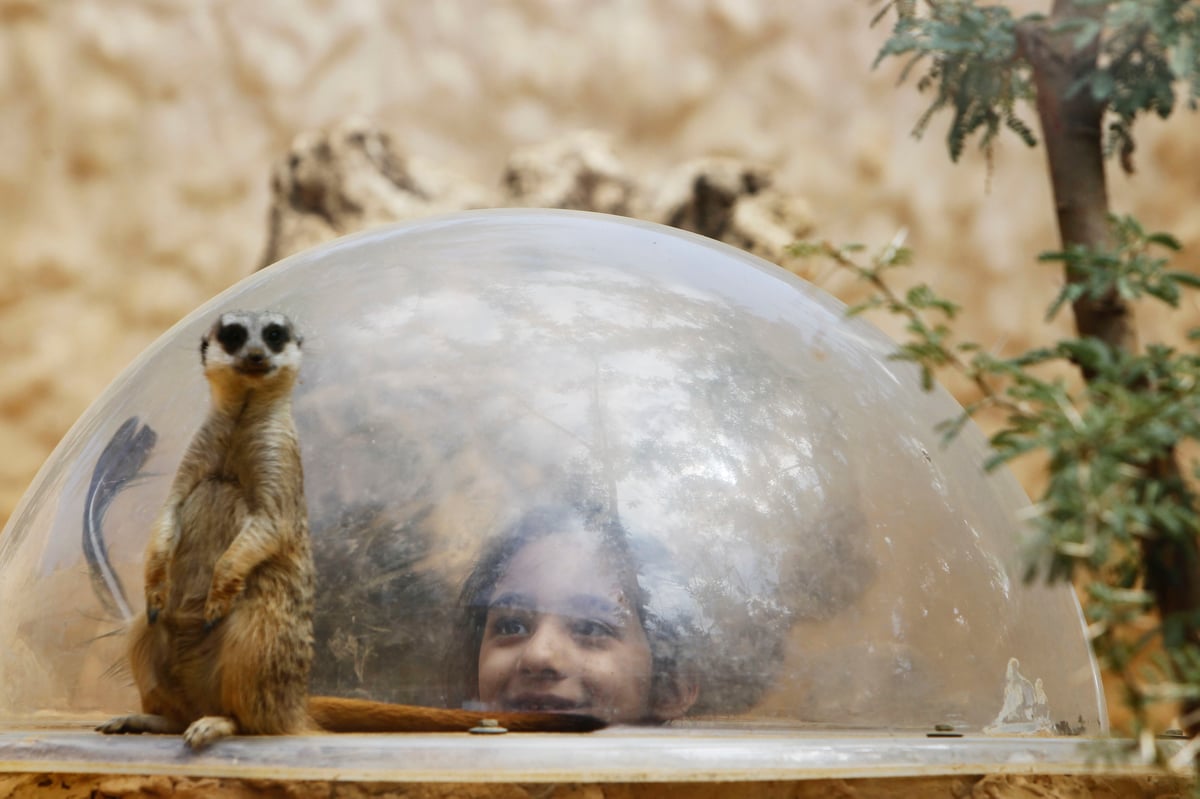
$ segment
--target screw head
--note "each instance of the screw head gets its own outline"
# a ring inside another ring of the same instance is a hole
[[[479,725],[469,729],[469,733],[486,735],[491,734],[503,734],[507,732],[507,728],[501,727],[497,719],[486,718],[480,720]]]
[[[926,736],[932,738],[958,738],[962,737],[962,733],[955,732],[953,725],[946,723],[939,723],[934,725],[934,731],[926,733]]]

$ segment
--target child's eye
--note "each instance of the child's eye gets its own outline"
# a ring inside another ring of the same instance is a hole
[[[619,638],[617,628],[605,622],[593,619],[578,619],[572,622],[571,628],[574,635],[584,638],[590,639]]]
[[[514,616],[501,616],[494,619],[491,623],[491,630],[494,635],[501,636],[515,636],[528,634],[529,629],[527,623],[521,618]]]

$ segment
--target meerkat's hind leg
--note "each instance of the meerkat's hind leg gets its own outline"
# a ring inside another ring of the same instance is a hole
[[[149,714],[132,714],[113,718],[95,728],[105,734],[137,734],[141,733],[164,734],[178,734],[183,731],[183,727],[164,716]]]
[[[233,718],[225,716],[204,716],[191,723],[183,734],[184,741],[192,750],[200,750],[223,738],[235,735],[238,731],[237,723]]]

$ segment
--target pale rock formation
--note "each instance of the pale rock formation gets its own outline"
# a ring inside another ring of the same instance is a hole
[[[766,167],[731,158],[700,158],[686,163],[671,171],[652,195],[642,215],[647,218],[720,240],[785,266],[792,260],[787,248],[812,231],[812,214],[807,202],[795,194],[786,193],[775,186],[772,174]]]
[[[678,227],[725,242],[785,266],[793,265],[787,248],[812,230],[811,213],[807,201],[775,187],[771,169],[732,158],[699,158],[669,170],[664,177],[646,176],[639,181],[614,151],[609,137],[595,131],[576,131],[538,145],[516,148],[508,160],[497,187],[490,191],[448,170],[402,153],[388,132],[357,116],[322,130],[303,132],[273,167],[267,249],[260,264],[266,266],[288,255],[336,237],[379,225],[443,212],[493,206],[572,209],[633,216]]]
[[[446,169],[403,155],[389,134],[362,117],[352,117],[321,131],[309,131],[297,135],[287,153],[273,165],[267,245],[260,266],[269,265],[288,255],[345,234],[396,221],[448,211],[487,206],[492,202],[486,191]]]
[[[508,204],[520,206],[584,210],[623,215],[633,215],[633,201],[638,189],[628,170],[613,151],[609,137],[595,131],[578,131],[542,144],[517,148],[511,155],[504,170],[502,182]]]

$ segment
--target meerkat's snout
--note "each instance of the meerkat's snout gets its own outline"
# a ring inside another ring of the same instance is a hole
[[[252,370],[260,368],[265,368],[269,363],[265,354],[259,350],[255,349],[247,352],[243,357],[244,365]]]

